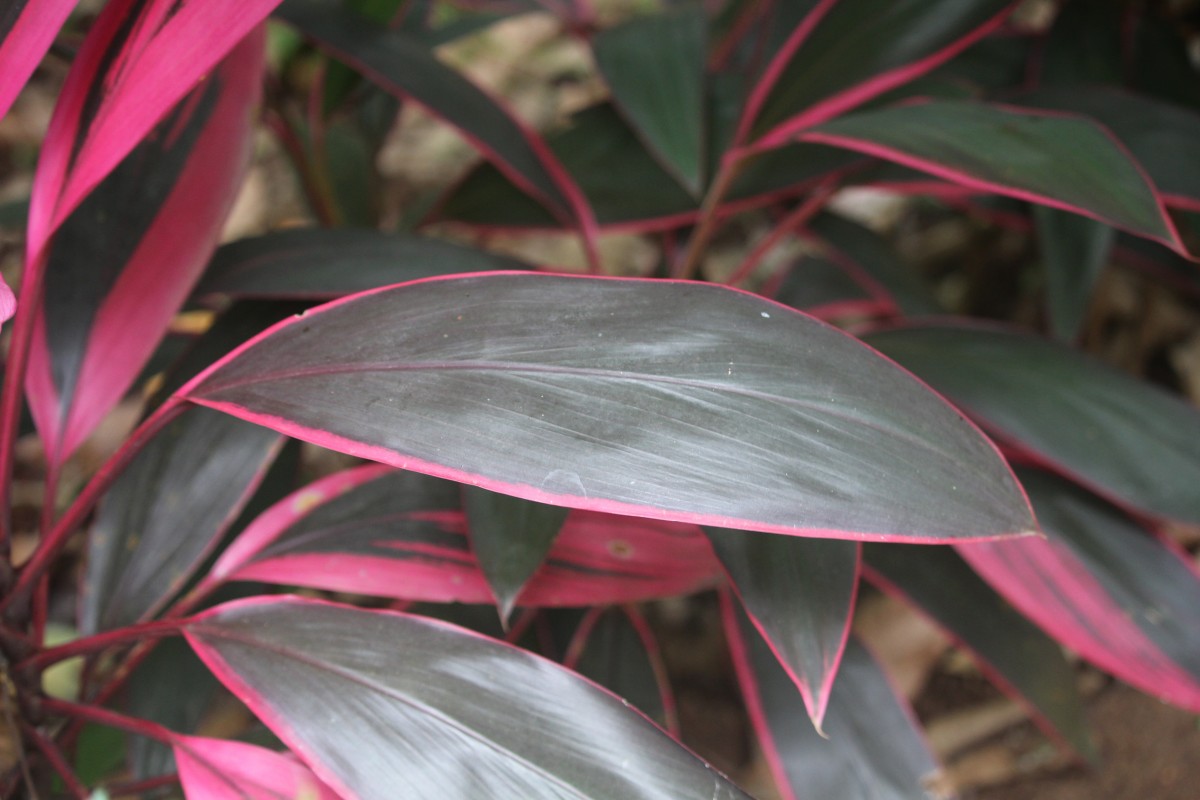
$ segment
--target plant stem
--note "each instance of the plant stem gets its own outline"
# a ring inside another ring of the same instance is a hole
[[[88,721],[115,728],[152,739],[169,745],[174,743],[177,735],[166,727],[154,722],[125,715],[107,708],[46,697],[41,704],[46,712]]]
[[[823,208],[836,187],[834,182],[828,181],[820,185],[779,223],[746,256],[726,282],[729,286],[736,286],[746,280],[754,271],[768,252],[772,249],[787,235],[803,225]]]
[[[118,645],[176,634],[183,623],[177,619],[159,620],[123,627],[118,629],[80,638],[64,644],[42,650],[16,665],[17,670],[32,668],[43,669],[50,665],[69,658],[94,653]]]
[[[94,476],[62,517],[44,537],[28,562],[21,568],[15,586],[0,603],[0,611],[6,612],[10,618],[23,618],[27,612],[27,605],[40,577],[44,574],[76,528],[81,524],[116,478],[151,438],[187,409],[186,401],[174,396],[167,400],[133,432],[121,447]]]
[[[48,737],[35,727],[27,723],[21,723],[23,737],[30,739],[58,774],[70,793],[78,800],[87,800],[90,795],[89,790],[78,777],[59,747]],[[31,793],[33,787],[30,785]]]
[[[676,279],[693,279],[697,273],[704,251],[716,228],[721,201],[740,172],[743,162],[737,151],[731,151],[722,158],[720,170],[705,196],[699,215],[699,222],[688,243],[683,259],[672,272],[672,277]]]

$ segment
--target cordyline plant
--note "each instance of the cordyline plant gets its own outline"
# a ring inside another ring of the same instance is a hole
[[[37,163],[0,408],[3,751],[0,797],[182,792],[187,798],[736,798],[746,793],[680,744],[669,684],[639,601],[718,588],[728,644],[753,729],[782,798],[923,798],[937,769],[903,701],[849,628],[860,578],[915,605],[940,625],[1067,751],[1093,757],[1065,647],[1158,698],[1200,712],[1200,585],[1186,555],[1163,534],[1164,522],[1200,523],[1200,413],[1179,399],[1073,349],[1099,268],[1115,261],[1199,295],[1190,228],[1200,207],[1200,91],[1168,3],[1015,3],[1004,0],[760,0],[653,4],[602,20],[587,0],[440,2],[389,0],[109,0],[90,24],[71,24],[56,53],[72,62]],[[939,208],[1028,232],[1041,246],[1046,303],[1041,328],[1025,331],[948,316],[927,284],[868,229],[825,208],[852,185],[932,197]],[[434,54],[436,46],[509,15],[548,11],[590,53],[608,94],[560,126],[539,131]],[[382,232],[374,155],[400,106],[412,103],[459,130],[484,161]],[[321,224],[215,247],[263,105]],[[0,109],[8,108],[73,9],[70,0],[9,0],[0,6]],[[14,565],[11,479],[23,405],[46,454],[46,487],[36,548]],[[143,421],[79,492],[58,491],[67,461],[130,390],[145,400]],[[571,276],[461,243],[463,233],[577,237],[591,274]],[[196,734],[224,685],[261,722],[236,741]],[[658,247],[659,263],[645,276],[603,258],[600,243],[611,232],[638,233]],[[374,462],[298,482],[299,441]],[[172,362],[168,328],[182,307],[210,309],[215,322]],[[713,243],[743,242],[734,269],[714,269]],[[480,623],[459,604],[494,604],[506,628]],[[357,606],[316,599],[332,592],[382,599]],[[74,680],[46,670],[72,659]],[[76,638],[52,644],[48,624]]]

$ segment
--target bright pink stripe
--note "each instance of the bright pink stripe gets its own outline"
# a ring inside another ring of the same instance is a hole
[[[76,4],[76,0],[28,0],[20,15],[0,45],[0,119],[4,116],[30,76],[39,64],[52,43],[56,35]]]
[[[731,148],[740,145],[746,138],[762,107],[796,52],[828,12],[837,4],[840,0],[820,0],[789,35],[784,44],[772,59],[754,86],[744,107],[731,144]]]
[[[282,753],[243,742],[204,737],[179,735],[174,737],[173,748],[178,766],[180,782],[187,796],[209,800],[278,800],[283,797],[306,798],[313,800],[339,800],[336,794],[290,753]]]
[[[819,124],[900,85],[907,83],[941,65],[975,43],[998,30],[1010,15],[1017,3],[1013,4],[970,33],[956,40],[950,46],[911,63],[877,75],[821,101],[772,129],[755,143],[755,148],[771,149],[782,145],[805,129]]]
[[[977,178],[969,174],[875,142],[815,131],[802,133],[800,138],[805,141],[845,148],[921,170],[973,189],[1007,196],[1080,214],[1165,244],[1185,256],[1189,255],[1154,186],[1147,179],[1147,184],[1156,197],[1164,225],[1169,230],[1169,236],[1164,237],[1147,232],[1131,230],[1084,208],[1027,190],[1003,185]],[[1130,160],[1136,168],[1141,169],[1137,162]]]

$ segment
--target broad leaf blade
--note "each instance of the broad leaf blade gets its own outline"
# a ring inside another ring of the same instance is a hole
[[[852,542],[759,534],[709,527],[704,530],[725,568],[746,612],[799,690],[813,725],[820,732],[839,663],[847,640],[858,583],[860,544]]]
[[[756,95],[769,88],[765,98],[751,100],[760,107],[753,121],[753,134],[778,144],[803,128],[826,120],[935,68],[998,27],[1014,5],[1010,0],[854,0],[816,4],[817,23],[805,36],[800,30],[813,24],[807,16],[791,35],[803,37],[798,47],[784,47],[767,72],[777,76],[771,85],[758,88]]]
[[[725,632],[732,648],[735,667],[753,726],[783,799],[834,798],[841,800],[924,800],[939,770],[912,718],[912,713],[893,690],[882,670],[854,637],[847,642],[840,677],[832,692],[825,725],[828,738],[823,738],[805,718],[804,709],[794,685],[759,634],[725,596],[724,605]]]
[[[454,626],[425,618],[363,610],[298,599],[260,599],[223,605],[194,619],[186,628],[189,641],[218,677],[329,784],[345,796],[425,798],[472,797],[571,798],[697,798],[723,800],[748,796],[615,697],[552,662]]]
[[[76,448],[127,390],[158,343],[176,310],[184,301],[212,251],[243,174],[252,132],[252,110],[257,103],[264,41],[260,31],[247,38],[142,142],[84,199],[48,240],[37,241],[31,217],[30,247],[45,275],[44,305],[31,352],[27,385],[32,411],[52,462],[61,462]],[[38,188],[31,214],[50,214],[42,187],[57,164],[48,146],[38,172]],[[78,164],[95,130],[88,128],[67,145],[81,147]],[[86,75],[102,94],[114,78],[107,73]],[[98,97],[77,98],[90,106]]]
[[[1195,609],[1200,606],[1200,579],[1186,559],[1141,529],[1113,507],[1064,480],[1048,473],[1025,471],[1021,473],[1049,539],[1024,542],[1015,547],[997,546],[961,547],[958,552],[1001,594],[1055,637],[1097,665],[1146,692],[1196,712],[1200,710],[1200,626]]]
[[[704,179],[705,82],[706,21],[703,7],[690,5],[670,12],[643,16],[599,34],[592,40],[596,61],[612,92],[614,101],[662,164],[674,173],[694,196],[700,196]]]
[[[172,744],[185,797],[192,800],[339,800],[339,796],[302,764],[286,753],[281,753],[243,742],[195,736],[177,736]]]
[[[865,340],[918,375],[993,430],[1023,446],[1107,496],[1154,516],[1200,522],[1200,448],[1200,413],[1180,399],[1066,347],[1028,335],[996,328],[942,324],[905,327],[871,334]]]
[[[0,13],[0,74],[5,77],[0,83],[0,118],[4,117],[12,103],[51,45],[55,36],[76,4],[76,0],[8,0]]]
[[[567,517],[568,509],[499,494],[477,487],[465,486],[463,490],[465,511],[470,531],[471,549],[495,596],[502,620],[507,620],[521,591],[545,560]]]
[[[213,569],[213,578],[225,580],[254,580],[431,602],[491,603],[494,597],[470,550],[458,485],[412,473],[406,473],[375,465],[334,474],[300,490],[265,512],[227,549]],[[543,565],[525,586],[517,601],[526,606],[575,606],[627,602],[686,593],[714,584],[720,570],[700,532],[692,526],[576,511],[569,516]]]
[[[378,287],[440,275],[485,271],[528,269],[520,260],[453,243],[425,237],[383,234],[372,230],[333,229],[296,229],[239,240],[218,249],[193,295],[200,296],[217,294],[240,298],[285,298],[330,299]]]
[[[323,446],[540,502],[664,519],[824,537],[932,541],[1025,533],[1034,527],[1019,488],[991,443],[936,395],[846,334],[756,296],[703,284],[519,274],[497,274],[412,283],[355,296],[281,324],[237,351],[183,392],[188,398]]]
[[[1046,299],[1051,330],[1056,338],[1068,342],[1076,340],[1083,323],[1094,285],[1108,261],[1115,237],[1115,230],[1102,222],[1045,206],[1036,206],[1032,209],[1046,273]]]
[[[86,634],[121,627],[151,616],[176,593],[244,507],[278,451],[282,440],[278,434],[203,408],[191,408],[162,431],[138,455],[114,483],[100,507],[90,535],[89,557],[82,605],[81,628]]]
[[[1140,167],[1105,130],[1085,118],[1049,115],[971,102],[937,101],[862,112],[823,124],[802,135],[803,140],[836,145],[897,162],[975,189],[1006,195],[1075,212],[1163,243],[1187,253],[1155,189]]]
[[[374,26],[333,4],[317,0],[290,0],[277,11],[278,17],[293,25],[389,91],[416,102],[456,127],[510,179],[552,209],[560,219],[571,212],[572,201],[563,191],[561,170],[537,137],[478,87],[436,58],[429,46],[398,32]]]
[[[1018,613],[949,548],[925,548],[871,544],[864,547],[864,575],[874,583],[916,605],[980,660],[991,678],[1028,705],[1047,732],[1065,742],[1077,752],[1093,761],[1098,757],[1086,723],[1074,671],[1064,657],[1060,645]]]

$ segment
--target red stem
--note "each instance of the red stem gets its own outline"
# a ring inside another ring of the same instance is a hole
[[[51,698],[47,698],[41,701],[42,708],[47,712],[92,722],[122,730],[170,745],[174,744],[177,735],[166,727],[154,722],[125,715],[107,708]]]
[[[90,792],[76,774],[61,750],[53,741],[34,726],[23,722],[21,726],[23,737],[32,740],[34,744],[58,774],[70,793],[78,800],[88,800]]]
[[[170,398],[137,428],[119,449],[92,478],[64,515],[44,537],[30,559],[21,569],[16,583],[11,592],[0,603],[0,610],[11,613],[15,607],[23,617],[23,605],[27,603],[40,578],[52,563],[76,528],[81,525],[100,498],[108,489],[116,478],[149,440],[187,408],[185,401],[175,396]]]
[[[17,670],[32,668],[43,669],[50,665],[69,658],[98,652],[119,645],[176,634],[184,623],[178,619],[157,620],[125,627],[77,639],[58,646],[42,650],[16,665]]]
[[[645,651],[653,673],[663,708],[665,728],[677,740],[681,739],[681,728],[675,696],[671,686],[666,665],[662,657],[657,638],[642,614],[634,605],[624,605],[622,609],[635,631]]]
[[[780,222],[772,230],[743,260],[726,282],[729,286],[737,286],[751,275],[765,256],[786,236],[805,224],[812,217],[822,209],[836,188],[831,181],[817,187],[811,195]]]

